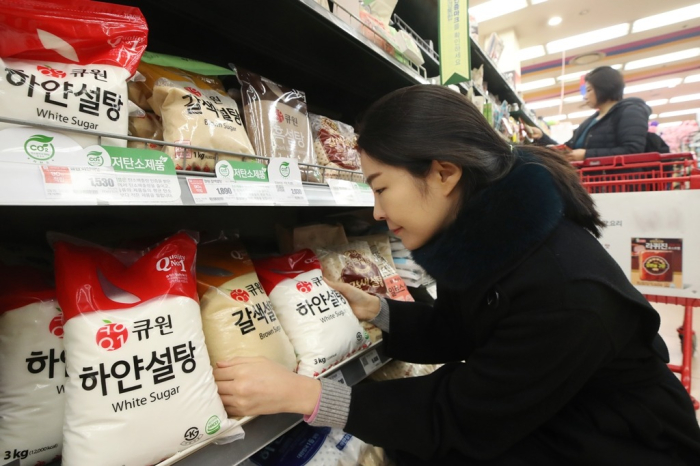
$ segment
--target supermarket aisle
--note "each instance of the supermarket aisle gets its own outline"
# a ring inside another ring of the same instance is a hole
[[[669,348],[670,358],[672,364],[680,364],[682,357],[680,342],[676,329],[682,324],[684,308],[680,306],[652,303],[661,316],[661,322],[660,333]],[[691,375],[692,375],[691,386],[692,395],[700,401],[700,364],[697,357],[693,360]],[[700,335],[700,313],[696,308],[693,325],[695,332]],[[700,423],[700,409],[696,414]]]

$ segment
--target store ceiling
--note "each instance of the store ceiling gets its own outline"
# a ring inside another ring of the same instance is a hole
[[[552,105],[535,111],[541,116],[567,115],[565,120],[578,125],[586,116],[570,115],[587,110],[581,102],[564,102],[560,109],[559,100],[562,95],[560,76],[586,71],[601,65],[623,65],[622,71],[628,88],[638,85],[670,80],[668,84],[680,83],[673,87],[626,93],[626,97],[636,96],[650,102],[657,121],[665,123],[695,118],[693,114],[681,115],[673,113],[700,108],[700,79],[693,83],[683,82],[689,76],[700,77],[700,17],[640,32],[631,32],[621,37],[585,46],[521,61],[522,84],[526,84],[541,80],[555,80],[550,85],[524,92],[524,100],[533,106]],[[521,50],[592,31],[625,23],[633,24],[637,20],[669,11],[698,4],[698,0],[668,0],[661,2],[645,2],[637,0],[587,0],[583,2],[572,0],[546,0],[539,4],[537,0],[528,0],[527,7],[499,17],[479,22],[479,33],[482,46],[492,32],[515,31]],[[632,70],[628,64],[632,61],[665,55],[670,53],[696,55],[662,65],[648,66]],[[580,95],[578,78],[564,82],[563,96],[571,100]],[[695,95],[695,99],[682,102],[670,102],[674,97]],[[558,26],[549,26],[548,21],[555,16],[563,18]],[[488,0],[472,0],[469,8],[484,4]],[[576,64],[576,61],[591,57],[592,61],[587,64]],[[494,0],[504,7],[513,0]]]

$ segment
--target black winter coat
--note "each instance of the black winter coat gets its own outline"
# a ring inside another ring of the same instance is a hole
[[[648,126],[648,119],[652,111],[641,98],[626,98],[617,103],[591,128],[586,137],[584,144],[586,151],[586,158],[628,154],[643,153],[646,145]],[[573,149],[576,142],[582,133],[592,120],[598,117],[598,111],[596,113],[584,121],[575,131],[572,138],[564,144]],[[546,145],[558,143],[545,134],[537,143]]]
[[[390,332],[383,335],[389,356],[408,362],[446,364],[429,376],[353,386],[349,416],[345,430],[367,442],[396,452],[400,465],[605,465],[663,466],[700,465],[700,432],[688,393],[667,367],[668,351],[658,335],[659,315],[632,285],[593,235],[563,216],[564,206],[549,174],[541,165],[520,163],[509,175],[485,190],[463,208],[455,222],[425,246],[415,251],[413,256],[438,282],[438,298],[434,306],[390,301]]]

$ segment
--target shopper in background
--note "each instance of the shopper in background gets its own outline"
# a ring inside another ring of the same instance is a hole
[[[586,88],[584,99],[588,107],[599,110],[583,122],[575,131],[571,139],[565,143],[563,149],[568,159],[572,161],[579,161],[589,158],[639,153],[643,153],[647,142],[648,122],[651,110],[641,98],[623,98],[625,83],[621,74],[616,70],[606,65],[593,70],[585,76]],[[526,132],[540,145],[557,145],[558,143],[545,134],[538,128],[525,125]]]
[[[659,316],[596,239],[603,224],[591,198],[579,182],[575,171],[561,154],[536,146],[511,147],[490,127],[478,110],[459,94],[443,87],[423,85],[396,90],[369,108],[360,133],[363,172],[375,193],[375,219],[386,222],[413,254],[413,258],[438,281],[438,300],[432,305],[379,299],[346,284],[332,284],[346,297],[358,318],[381,327],[388,356],[413,363],[445,363],[432,375],[348,387],[332,380],[301,377],[264,358],[242,358],[218,364],[215,374],[225,406],[231,415],[301,412],[312,425],[334,426],[393,453],[399,464],[540,465],[700,465],[700,431],[688,393],[667,366],[668,350],[658,335]]]

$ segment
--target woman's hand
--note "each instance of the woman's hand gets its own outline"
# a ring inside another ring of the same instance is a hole
[[[373,319],[380,313],[380,301],[378,297],[367,293],[351,285],[343,283],[333,282],[325,280],[328,285],[343,295],[348,302],[356,317],[361,321],[368,321]]]
[[[525,131],[528,136],[529,137],[535,140],[539,140],[543,135],[543,133],[541,129],[535,126],[535,127],[527,125],[521,118],[520,120],[523,125]]]
[[[567,153],[566,156],[569,161],[583,161],[585,158],[586,150],[584,149],[574,149]]]
[[[241,357],[223,362],[218,362],[213,372],[222,401],[228,414],[232,416],[247,416],[288,412],[309,415],[313,413],[321,392],[321,384],[319,380],[296,374],[285,367],[264,357]]]

